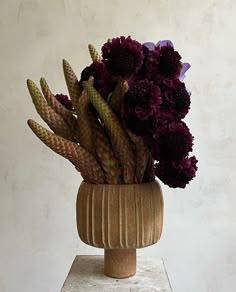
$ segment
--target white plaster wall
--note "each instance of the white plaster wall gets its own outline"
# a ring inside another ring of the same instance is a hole
[[[188,116],[187,121],[195,137],[195,153],[199,160],[199,171],[197,177],[185,191],[169,189],[163,186],[165,198],[165,220],[163,236],[159,244],[139,251],[139,255],[164,257],[174,292],[236,292],[236,223],[235,208],[236,204],[235,187],[236,174],[235,167],[236,118],[235,114],[236,100],[236,58],[235,21],[236,5],[235,0],[191,0],[187,1],[167,0],[46,0],[0,0],[0,127],[1,139],[0,148],[1,166],[0,170],[1,188],[0,201],[0,292],[59,292],[75,254],[100,254],[101,251],[87,246],[80,242],[77,236],[75,222],[75,202],[77,190],[82,178],[67,161],[56,155],[42,144],[27,127],[26,122],[27,118],[33,118],[39,121],[26,88],[26,79],[30,78],[37,82],[42,75],[47,79],[54,92],[65,92],[61,62],[62,58],[67,59],[78,74],[83,67],[90,62],[86,44],[91,42],[99,48],[109,36],[130,35],[140,41],[156,41],[162,39],[171,39],[186,61],[193,65],[185,81],[192,92],[192,110]]]

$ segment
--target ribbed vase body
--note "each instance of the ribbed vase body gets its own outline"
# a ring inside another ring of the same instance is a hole
[[[102,185],[90,184],[83,182],[79,189],[77,200],[77,225],[79,235],[82,241],[89,245],[106,249],[133,249],[140,248],[154,244],[159,240],[161,235],[163,222],[163,198],[159,183],[155,181],[150,183],[123,185]]]

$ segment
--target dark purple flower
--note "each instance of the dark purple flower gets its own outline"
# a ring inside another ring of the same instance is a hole
[[[139,81],[128,90],[123,99],[122,112],[122,116],[125,123],[128,128],[138,135],[142,135],[148,132],[154,133],[156,128],[156,116],[158,115],[159,107],[162,101],[160,95],[161,97],[161,92],[158,86],[154,85],[147,80]]]
[[[188,112],[190,107],[190,94],[186,89],[185,84],[177,80],[172,81],[174,82],[170,82],[169,86],[163,86],[163,95],[162,97],[163,101],[160,109],[162,122],[169,122],[179,120],[184,118]]]
[[[179,118],[171,112],[168,108],[164,107],[161,104],[160,109],[158,120],[158,126],[159,128],[167,125],[173,122],[175,122],[179,121]]]
[[[193,141],[193,137],[185,123],[181,122],[172,122],[169,124],[163,126],[159,128],[154,136],[154,139],[151,148],[152,154],[155,160],[164,160],[173,161],[180,160],[187,156],[190,151],[192,151]]]
[[[159,110],[159,106],[162,102],[161,97],[161,92],[158,86],[152,84],[149,80],[143,80],[138,82],[132,87],[130,87],[124,97],[124,109],[126,112],[130,110],[135,113],[136,116],[141,120],[145,120],[150,116],[155,114]]]
[[[193,157],[183,159],[178,161],[161,161],[155,165],[155,174],[162,182],[170,187],[175,188],[179,187],[180,188],[185,188],[186,184],[188,184],[195,176],[197,169],[197,162],[198,162],[195,156],[191,156]]]
[[[64,107],[71,111],[73,110],[73,108],[72,103],[68,96],[63,94],[56,94],[55,97]]]
[[[182,64],[180,61],[181,57],[177,51],[175,51],[172,42],[168,41],[159,41],[156,46],[156,50],[159,51],[158,64],[158,68],[161,74],[162,74],[168,77],[173,77],[173,78],[177,75],[179,75],[182,68]]]
[[[162,83],[166,79],[179,79],[182,67],[182,63],[180,62],[181,58],[181,57],[177,51],[175,51],[171,43],[167,43],[165,46],[157,45],[154,49],[150,51],[149,58],[147,65],[148,74],[147,75],[148,79],[153,81],[158,84]]]
[[[133,81],[136,82],[139,80],[143,80],[147,78],[147,67],[146,65],[149,58],[149,55],[150,51],[146,46],[142,45],[142,48],[144,57],[143,62],[141,67],[136,74],[133,75],[129,81],[130,82],[132,83]]]
[[[145,120],[141,120],[135,115],[137,114],[133,112],[123,118],[124,127],[126,127],[132,131],[134,133],[139,136],[142,136],[146,142],[150,142],[147,144],[151,144],[150,143],[151,138],[157,127],[157,121],[155,117],[156,116],[150,116]]]
[[[136,73],[141,68],[144,56],[143,54],[142,45],[136,41],[131,39],[131,36],[127,37],[121,36],[122,37],[113,38],[111,42],[108,42],[103,45],[102,50],[103,61],[112,75],[127,78]]]
[[[112,79],[104,64],[99,62],[94,62],[89,66],[88,66],[83,70],[81,74],[81,78],[79,82],[81,87],[82,87],[82,82],[88,80],[90,76],[94,76],[94,86],[98,91],[104,98],[108,98],[107,97],[111,91],[113,91],[115,84]]]

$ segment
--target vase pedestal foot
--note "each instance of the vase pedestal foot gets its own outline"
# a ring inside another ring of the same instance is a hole
[[[126,278],[134,276],[136,273],[136,249],[105,249],[104,254],[104,274],[110,277],[115,278]]]

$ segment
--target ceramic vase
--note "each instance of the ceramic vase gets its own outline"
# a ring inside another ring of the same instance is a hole
[[[93,184],[82,182],[78,192],[76,207],[78,233],[81,240],[88,245],[104,249],[104,274],[114,278],[126,278],[135,275],[136,271],[136,249],[141,248],[155,244],[161,237],[163,222],[163,198],[161,189],[158,181],[148,183],[136,184],[110,185],[108,184]]]

